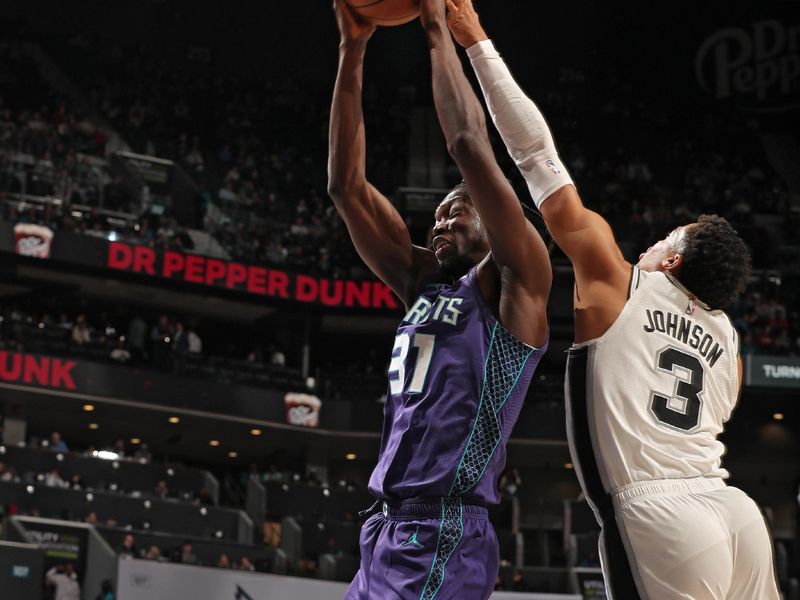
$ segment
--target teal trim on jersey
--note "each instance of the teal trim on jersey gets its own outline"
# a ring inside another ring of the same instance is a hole
[[[484,395],[486,387],[486,382],[488,370],[488,366],[493,346],[498,323],[496,322],[493,327],[484,367],[481,395],[478,407],[468,439],[456,470],[456,474],[448,495],[453,495],[453,490],[458,480],[458,475],[461,470],[463,462],[479,421],[481,408],[484,400]]]
[[[444,525],[444,497],[440,501],[442,505],[442,514],[438,531],[436,548],[429,572],[428,577],[427,577],[420,596],[420,600],[423,600],[423,597],[427,589],[436,566],[436,561],[439,555],[440,544],[442,537],[442,529]]]
[[[516,385],[530,357],[535,350],[533,348],[526,357],[512,386],[500,406],[495,412],[496,415],[510,396],[516,387]],[[476,481],[476,483],[481,480],[495,451],[502,440],[502,434],[495,444],[481,472]]]
[[[531,348],[525,358],[514,381],[504,399],[495,410],[496,414],[502,409],[508,399],[514,391],[528,361],[536,349],[535,348]]]
[[[437,546],[429,573],[418,600],[434,600],[446,577],[446,565],[463,536],[463,505],[460,498],[441,498],[442,514],[437,541]],[[455,515],[457,507],[457,521]]]
[[[484,369],[483,385],[477,412],[448,495],[461,495],[474,487],[481,479],[503,437],[502,425],[500,421],[499,413],[515,389],[525,368],[536,349],[517,340],[508,330],[496,323],[493,330]]]

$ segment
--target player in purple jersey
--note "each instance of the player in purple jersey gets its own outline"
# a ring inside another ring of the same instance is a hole
[[[552,277],[548,253],[536,229],[525,219],[520,203],[497,164],[489,142],[482,109],[461,68],[444,19],[442,0],[422,1],[422,18],[430,45],[434,79],[434,95],[448,148],[465,179],[436,208],[431,249],[413,245],[404,221],[389,202],[365,177],[365,138],[361,99],[363,62],[366,45],[375,28],[359,21],[340,0],[333,3],[341,35],[338,75],[331,110],[329,158],[329,191],[363,261],[402,299],[407,311],[397,330],[388,376],[389,383],[380,453],[369,486],[383,510],[366,520],[361,533],[361,567],[347,593],[347,599],[485,599],[493,589],[499,562],[497,539],[487,519],[486,505],[498,502],[497,480],[505,465],[505,446],[536,367],[547,346],[548,333],[546,309]]]

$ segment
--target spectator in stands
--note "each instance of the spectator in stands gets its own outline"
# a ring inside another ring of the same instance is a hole
[[[58,328],[71,332],[74,326],[74,324],[72,320],[66,313],[62,313],[59,318],[59,321],[57,325]]]
[[[53,452],[58,452],[65,453],[69,452],[67,444],[63,441],[59,432],[53,432],[51,435],[50,440],[48,445],[48,449]]]
[[[255,571],[255,567],[253,563],[246,556],[242,556],[238,564],[238,569],[246,571]]]
[[[135,539],[133,534],[128,533],[130,534],[126,534],[120,547],[117,553],[122,557],[127,557],[136,558],[140,555],[137,547],[135,543]]]
[[[269,355],[269,361],[271,365],[280,367],[284,367],[286,364],[286,360],[285,353],[281,350],[274,346],[271,346],[268,351]]]
[[[117,341],[116,347],[111,352],[109,356],[112,361],[124,364],[131,360],[131,354],[127,347],[125,336],[121,336]]]
[[[130,210],[129,203],[129,197],[126,190],[121,176],[115,175],[112,181],[105,185],[104,192],[103,208],[108,210],[126,212]]]
[[[85,315],[79,315],[72,330],[71,338],[73,343],[78,346],[82,346],[91,342],[91,334]]]
[[[202,487],[198,493],[196,499],[199,504],[204,505],[211,505],[215,503],[208,488]]]
[[[0,481],[7,482],[14,481],[15,477],[13,467],[9,467],[0,461]]]
[[[284,481],[284,475],[277,467],[274,463],[270,463],[267,470],[263,475],[261,479],[265,482],[271,481],[280,482]]]
[[[187,541],[182,544],[178,558],[178,562],[185,564],[197,564],[198,560],[197,556],[193,552],[193,548],[191,543]]]
[[[198,355],[202,353],[202,341],[195,329],[196,328],[190,326],[187,331],[188,347],[188,352],[191,354]]]
[[[84,518],[84,522],[91,525],[96,525],[98,522],[97,514],[93,511],[88,513],[86,517]]]
[[[342,556],[343,552],[338,543],[335,537],[332,536],[327,539],[327,553],[336,556]]]
[[[127,452],[126,445],[124,439],[118,438],[115,443],[111,451],[115,453],[121,458],[127,456]]]
[[[519,471],[515,468],[508,468],[503,474],[500,479],[498,487],[503,495],[508,498],[513,498],[517,496],[519,492],[519,487],[522,481]]]
[[[304,577],[316,577],[316,573],[317,569],[315,561],[309,558],[302,558],[297,561],[297,565],[296,569],[297,575]]]
[[[145,443],[141,443],[137,448],[132,457],[135,461],[145,464],[150,463],[152,459],[152,454],[150,453],[148,445]]]
[[[151,545],[144,557],[146,560],[150,560],[159,561],[163,560],[161,551],[159,547],[155,545]]]
[[[52,469],[44,475],[43,481],[45,486],[48,487],[67,488],[69,487],[69,483],[63,479],[57,469]]]
[[[136,361],[140,361],[144,359],[146,354],[146,348],[145,350],[147,331],[147,324],[141,316],[137,315],[131,319],[128,329],[128,334],[127,339],[131,353]]]
[[[72,489],[79,490],[83,488],[83,481],[81,475],[76,473],[70,477],[69,482],[69,487]]]
[[[529,591],[528,585],[525,581],[521,572],[515,569],[512,575],[512,581],[510,590],[516,592],[522,592]]]
[[[224,553],[219,556],[216,566],[220,568],[227,568],[225,569],[231,568],[230,558]]]
[[[73,565],[69,563],[53,567],[46,573],[46,583],[51,586],[55,586],[55,591],[54,600],[81,600],[81,591]]]
[[[159,480],[154,491],[155,495],[160,498],[168,498],[169,491],[165,480]]]
[[[185,372],[186,360],[189,349],[189,343],[187,334],[181,321],[176,321],[172,339],[173,359],[173,364],[175,373],[181,375]]]

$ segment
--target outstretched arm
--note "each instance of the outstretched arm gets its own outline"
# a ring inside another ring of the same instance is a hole
[[[334,6],[341,35],[338,73],[332,100],[329,135],[328,191],[347,227],[358,253],[371,270],[387,284],[407,304],[411,301],[419,278],[436,267],[436,261],[432,251],[412,245],[408,230],[402,218],[386,197],[367,181],[365,173],[365,132],[361,100],[362,95],[363,61],[367,42],[376,27],[359,22],[342,0],[335,0]]]
[[[489,141],[482,107],[465,74],[448,29],[443,0],[421,0],[421,17],[430,48],[434,99],[438,116],[450,154],[459,168],[488,237],[493,259],[500,271],[501,293],[499,305],[500,319],[504,326],[524,341],[539,346],[545,342],[547,328],[546,309],[552,278],[548,251],[539,234],[524,216],[520,202],[498,165]]]
[[[602,217],[584,206],[565,167],[559,158],[551,132],[539,109],[522,91],[480,24],[471,0],[447,0],[449,11],[448,24],[457,41],[466,48],[494,122],[519,170],[525,178],[534,201],[540,210],[555,241],[573,262],[577,287],[588,292],[597,283],[606,284],[615,288],[627,285],[630,267],[616,244],[611,228]]]

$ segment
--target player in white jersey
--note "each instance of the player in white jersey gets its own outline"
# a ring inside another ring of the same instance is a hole
[[[470,0],[447,0],[449,29],[468,53],[497,128],[526,181],[552,235],[574,266],[575,343],[569,354],[566,383],[570,447],[579,480],[603,530],[599,549],[608,595],[615,600],[724,600],[777,600],[779,596],[773,567],[772,546],[766,524],[756,504],[740,490],[726,485],[727,472],[719,464],[725,448],[718,438],[737,401],[742,379],[736,331],[723,310],[744,287],[750,268],[749,250],[726,220],[717,216],[701,216],[698,222],[679,227],[642,254],[636,267],[625,260],[605,219],[585,208],[557,152],[549,129],[536,105],[521,91],[481,26]]]

